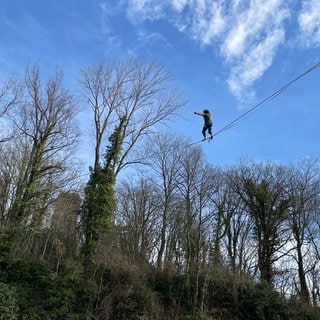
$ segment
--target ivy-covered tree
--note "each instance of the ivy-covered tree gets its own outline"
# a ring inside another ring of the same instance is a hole
[[[272,284],[274,277],[274,264],[282,256],[279,253],[280,249],[285,246],[286,242],[285,230],[283,227],[283,223],[287,216],[288,207],[289,203],[285,187],[286,171],[281,167],[269,164],[265,165],[249,165],[242,166],[237,169],[237,173],[229,174],[229,178],[233,185],[233,190],[239,196],[245,207],[253,223],[253,236],[257,245],[257,262],[260,273],[260,280]]]
[[[113,187],[116,179],[115,168],[120,155],[122,145],[124,137],[124,130],[126,121],[126,117],[122,117],[119,124],[115,129],[109,140],[110,144],[107,148],[104,158],[104,162],[103,166],[100,165],[90,169],[91,174],[85,190],[85,197],[84,202],[81,208],[81,225],[84,239],[83,254],[87,257],[94,253],[101,242],[112,228],[112,216],[116,207],[115,196]]]

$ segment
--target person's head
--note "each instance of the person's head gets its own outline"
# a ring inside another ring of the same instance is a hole
[[[206,109],[202,111],[204,112],[202,113],[209,114],[209,110]]]

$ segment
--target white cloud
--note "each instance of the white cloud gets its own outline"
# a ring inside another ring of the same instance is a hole
[[[190,32],[193,38],[199,42],[204,45],[209,45],[222,35],[226,27],[226,20],[223,11],[224,11],[224,7],[222,3],[213,1],[198,1],[196,6],[194,8],[194,15],[192,18],[192,24]]]
[[[289,10],[282,6],[282,1],[276,0],[263,1],[259,0],[251,1],[250,6],[240,9],[238,2],[236,8],[237,8],[229,18],[235,20],[228,31],[224,42],[221,47],[221,53],[230,69],[230,74],[227,81],[230,91],[240,100],[246,99],[253,94],[250,89],[256,80],[260,78],[263,74],[271,65],[277,49],[285,40],[284,20],[290,17]]]
[[[172,46],[169,42],[164,36],[163,34],[155,32],[149,32],[144,29],[140,29],[138,33],[141,42],[149,44],[160,45],[164,47],[168,47]]]
[[[186,7],[189,1],[187,0],[172,0],[171,4],[173,8],[175,11],[180,12],[185,8],[183,7]]]
[[[253,43],[258,43],[267,36],[269,32],[276,28],[282,27],[284,20],[289,17],[289,10],[282,8],[282,1],[276,0],[263,1],[259,0],[256,0],[251,2],[249,6],[241,10],[234,11],[232,15],[229,16],[230,24],[230,28],[226,36],[224,44],[222,46],[222,52],[227,59],[228,60],[245,54],[246,50],[251,47]]]
[[[263,74],[271,65],[276,51],[279,45],[283,42],[285,37],[283,28],[279,28],[270,33],[264,40],[256,44],[251,49],[247,50],[248,54],[241,60],[241,63],[235,64],[231,69],[230,77],[227,81],[230,91],[242,102],[246,99],[250,99],[253,97],[253,93],[251,89],[252,84],[263,75]]]
[[[306,0],[302,2],[302,10],[298,18],[299,25],[301,33],[301,40],[305,45],[310,46],[315,46],[313,45],[320,46],[320,0]]]
[[[144,20],[148,20],[153,21],[161,18],[165,16],[166,1],[144,0],[127,0],[127,11],[126,9],[127,16],[132,23],[136,24]]]

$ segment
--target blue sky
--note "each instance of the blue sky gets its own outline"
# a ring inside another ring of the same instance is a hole
[[[21,75],[29,62],[39,62],[42,72],[49,75],[58,67],[63,68],[66,87],[76,87],[80,69],[88,65],[97,64],[108,59],[138,57],[145,59],[154,59],[163,64],[173,76],[175,86],[182,91],[188,103],[181,111],[184,117],[169,124],[172,131],[184,134],[194,141],[201,139],[202,119],[192,113],[206,108],[212,112],[214,119],[214,132],[219,130],[309,68],[320,62],[320,0],[127,0],[0,0],[0,80],[12,72]],[[257,161],[274,161],[280,163],[296,162],[305,156],[319,158],[320,152],[319,136],[320,104],[320,67],[291,85],[285,92],[262,106],[254,113],[230,129],[218,135],[212,142],[200,144],[209,160],[214,165],[235,164],[240,157],[247,156]]]

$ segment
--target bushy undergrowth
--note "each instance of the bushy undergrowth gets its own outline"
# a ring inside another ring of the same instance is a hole
[[[94,290],[94,285],[86,280],[81,273],[77,275],[74,271],[63,275],[59,275],[52,271],[48,265],[40,261],[34,261],[17,258],[9,254],[1,255],[0,262],[0,300],[1,306],[6,309],[7,317],[2,319],[26,319],[30,320],[59,319],[85,319],[87,301]],[[3,301],[3,295],[7,295],[7,308]]]
[[[316,320],[320,318],[319,312],[314,308],[303,308],[300,304],[288,303],[284,302],[274,290],[267,284],[255,284],[248,280],[241,281],[229,275],[217,276],[213,272],[210,277],[199,278],[199,291],[196,298],[194,294],[195,284],[194,278],[167,272],[155,272],[151,269],[137,274],[124,274],[122,270],[120,275],[116,270],[100,269],[97,277],[99,281],[93,281],[83,272],[81,264],[74,264],[73,268],[57,274],[45,262],[22,259],[7,253],[0,256],[0,320],[56,320],[60,319],[69,320],[93,320],[97,319],[114,320],[167,320],[172,319],[207,320]]]

